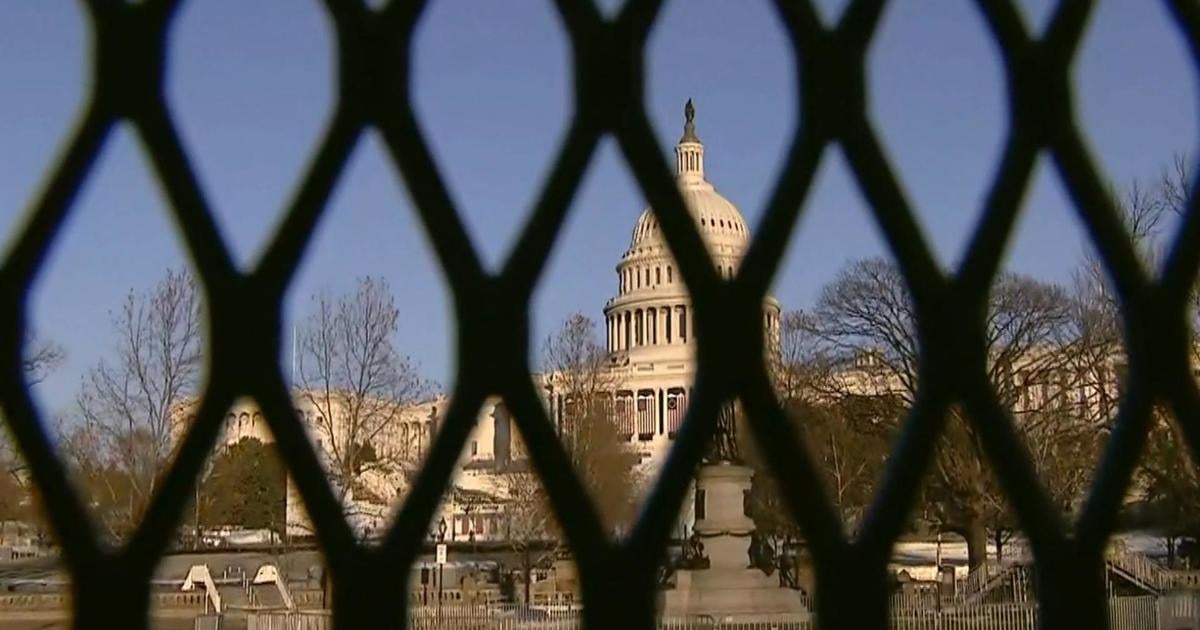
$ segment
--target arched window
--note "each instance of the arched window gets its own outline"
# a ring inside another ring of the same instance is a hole
[[[641,286],[641,276],[640,271],[636,271],[638,272],[635,272],[636,278],[636,285],[639,289]]]
[[[655,267],[655,285],[661,284],[662,281],[661,276],[661,267]]]
[[[667,270],[667,279],[668,283],[673,283],[673,267],[668,265]]]
[[[686,343],[688,331],[687,322],[687,306],[679,306],[679,338],[682,343]]]

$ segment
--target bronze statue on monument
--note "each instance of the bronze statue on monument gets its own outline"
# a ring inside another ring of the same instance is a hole
[[[735,406],[732,400],[721,405],[718,412],[716,429],[708,452],[704,458],[704,463],[711,464],[741,464],[740,454],[737,442],[737,426]]]

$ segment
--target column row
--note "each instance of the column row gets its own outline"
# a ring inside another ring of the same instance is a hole
[[[669,265],[664,266],[660,264],[653,266],[629,266],[619,271],[619,294],[623,295],[636,289],[653,287],[665,284],[673,284],[673,267]]]
[[[691,310],[686,304],[669,306],[637,308],[612,312],[606,317],[607,347],[610,352],[627,351],[636,347],[655,345],[674,345],[687,343],[692,329]]]

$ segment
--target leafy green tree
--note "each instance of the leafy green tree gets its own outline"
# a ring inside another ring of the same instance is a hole
[[[1145,486],[1145,498],[1151,509],[1151,515],[1154,522],[1168,538],[1169,561],[1173,564],[1176,554],[1176,542],[1180,537],[1200,538],[1200,475],[1190,456],[1188,447],[1175,424],[1174,420],[1161,413],[1156,413],[1154,424],[1149,436],[1141,468]]]
[[[277,532],[282,531],[285,512],[286,475],[284,467],[274,447],[254,438],[244,438],[224,449],[215,459],[210,473],[201,486],[201,520],[204,527],[231,526],[252,529],[269,529]]]

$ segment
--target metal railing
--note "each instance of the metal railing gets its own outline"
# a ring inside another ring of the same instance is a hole
[[[544,609],[519,606],[495,607],[447,606],[439,610],[435,607],[418,607],[409,610],[409,628],[416,630],[574,630],[583,626],[584,618],[582,609]],[[1040,608],[1035,602],[969,604],[938,609],[930,608],[893,610],[889,616],[889,627],[895,630],[1033,630],[1039,626]],[[1151,595],[1109,598],[1106,603],[1108,611],[1108,630],[1168,630],[1200,626],[1200,608],[1196,607],[1197,595],[1193,594],[1186,598],[1172,600]],[[692,616],[672,618],[656,618],[656,630],[816,630],[813,619],[785,621]],[[248,616],[248,630],[327,630],[330,626],[330,616],[322,612],[266,612]]]
[[[553,2],[572,47],[575,100],[570,126],[509,258],[491,273],[470,241],[414,110],[410,68],[414,34],[427,1],[393,0],[376,9],[363,0],[323,0],[335,37],[337,101],[314,153],[283,206],[282,221],[256,265],[244,270],[234,262],[163,93],[171,65],[167,49],[183,0],[81,0],[92,34],[90,95],[0,264],[0,407],[39,491],[71,578],[74,618],[81,627],[145,628],[150,582],[229,408],[242,395],[258,401],[314,524],[336,595],[333,615],[341,628],[399,626],[406,617],[409,572],[485,396],[499,394],[512,412],[578,564],[587,624],[593,628],[655,627],[655,578],[679,507],[723,403],[737,397],[791,514],[803,528],[816,569],[817,612],[823,627],[883,628],[888,625],[888,564],[952,404],[964,409],[1037,560],[1039,619],[1046,627],[1106,628],[1104,550],[1157,403],[1171,407],[1193,456],[1200,454],[1200,392],[1191,374],[1185,305],[1200,266],[1200,213],[1192,199],[1179,231],[1152,275],[1141,266],[1073,110],[1072,61],[1086,33],[1093,0],[1063,0],[1040,32],[1031,32],[1014,0],[976,0],[1007,77],[1008,121],[1003,150],[961,265],[947,273],[931,252],[898,176],[885,156],[871,117],[866,78],[867,52],[882,22],[884,0],[852,0],[836,22],[826,24],[809,0],[776,0],[777,16],[792,47],[798,89],[796,125],[756,235],[735,279],[722,279],[712,265],[673,179],[644,108],[644,51],[663,1],[631,0],[610,17],[586,0]],[[105,546],[57,456],[21,368],[29,292],[70,216],[76,199],[120,123],[137,135],[168,201],[208,305],[208,380],[193,424],[137,531],[117,550]],[[344,518],[291,403],[280,367],[284,297],[349,157],[367,130],[375,130],[405,183],[453,294],[458,354],[451,403],[426,463],[393,526],[377,547],[360,545]],[[530,301],[596,147],[611,134],[656,216],[696,308],[697,376],[686,419],[638,521],[620,541],[611,540],[564,452],[530,380]],[[825,154],[836,147],[845,157],[912,295],[920,347],[919,395],[889,460],[888,472],[854,539],[848,539],[811,460],[775,397],[763,358],[761,307]],[[1129,369],[1115,428],[1078,520],[1068,526],[1041,487],[1029,456],[989,382],[981,314],[1040,155],[1053,165],[1110,279],[1124,317]],[[1197,69],[1200,8],[1193,0],[1163,0]]]
[[[1156,592],[1164,590],[1169,584],[1170,580],[1166,569],[1153,560],[1142,554],[1121,549],[1115,549],[1106,554],[1106,559],[1112,569],[1122,574],[1135,584]]]

